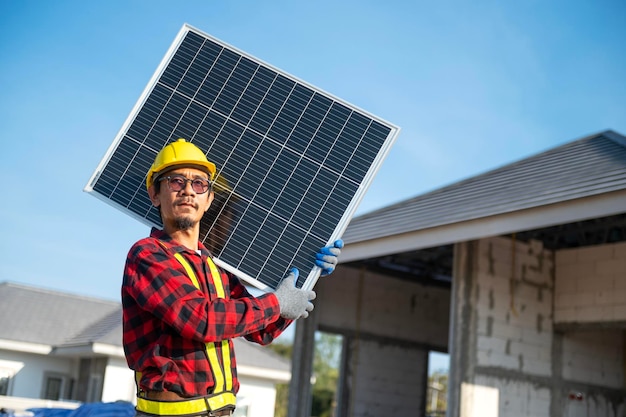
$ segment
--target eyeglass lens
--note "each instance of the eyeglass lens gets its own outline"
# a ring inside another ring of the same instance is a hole
[[[199,194],[204,193],[208,191],[210,187],[210,183],[208,180],[200,178],[191,179],[181,176],[170,176],[165,178],[168,182],[169,187],[171,191],[178,192],[185,188],[187,182],[190,182],[192,187],[193,191]]]

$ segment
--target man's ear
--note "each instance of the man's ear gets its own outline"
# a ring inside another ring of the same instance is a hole
[[[205,209],[205,213],[209,209],[211,205],[213,200],[214,200],[214,192],[212,191],[210,191],[208,196],[208,203],[206,208]]]
[[[148,191],[149,197],[152,203],[155,207],[159,207],[160,205],[160,201],[158,197],[158,194],[154,185],[153,183],[148,189]]]

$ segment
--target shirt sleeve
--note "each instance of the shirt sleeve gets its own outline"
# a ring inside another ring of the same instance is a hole
[[[248,340],[262,345],[266,345],[270,343],[284,331],[292,322],[292,320],[285,319],[279,316],[279,318],[258,331],[250,333],[244,336]],[[231,298],[236,299],[250,297],[252,296],[246,288],[237,277],[229,273],[230,289]],[[267,293],[258,298],[266,298],[280,310],[280,306],[277,297],[272,293]]]
[[[240,296],[227,299],[220,299],[215,295],[209,296],[195,287],[177,260],[166,252],[156,241],[149,240],[141,244],[135,245],[129,253],[124,274],[124,291],[133,298],[140,308],[150,313],[173,331],[185,338],[205,342],[211,342],[259,333],[276,327],[273,323],[280,319],[280,309],[276,297],[272,294],[255,297],[241,293]],[[222,280],[226,273],[222,272]]]

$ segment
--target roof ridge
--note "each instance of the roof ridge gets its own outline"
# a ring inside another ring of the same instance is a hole
[[[587,135],[574,140],[562,143],[553,147],[537,151],[529,155],[502,164],[485,170],[485,171],[456,180],[436,188],[432,189],[411,197],[405,198],[385,206],[373,210],[355,217],[351,220],[357,220],[362,221],[368,218],[379,216],[382,213],[401,207],[414,204],[416,201],[421,200],[430,196],[445,193],[452,189],[456,189],[465,186],[467,183],[474,182],[489,175],[512,168],[513,167],[527,162],[528,160],[542,156],[547,154],[554,153],[563,148],[585,141],[596,139],[604,136],[625,147],[626,147],[626,137],[623,136],[609,129],[607,130]]]
[[[601,134],[608,138],[620,145],[624,147],[626,147],[626,136],[624,136],[614,131],[609,129],[604,132]]]

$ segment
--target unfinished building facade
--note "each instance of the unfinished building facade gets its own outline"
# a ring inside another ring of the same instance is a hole
[[[312,319],[297,323],[289,417],[306,416],[310,389],[312,346],[317,329],[342,335],[344,343],[335,417],[364,417],[384,414],[426,416],[428,352],[447,352],[450,357],[447,410],[449,417],[490,417],[623,416],[625,411],[626,303],[626,138],[610,130],[574,141],[523,160],[415,198],[354,218],[344,236],[346,243],[341,264],[331,279],[322,279],[317,283],[318,298]]]

